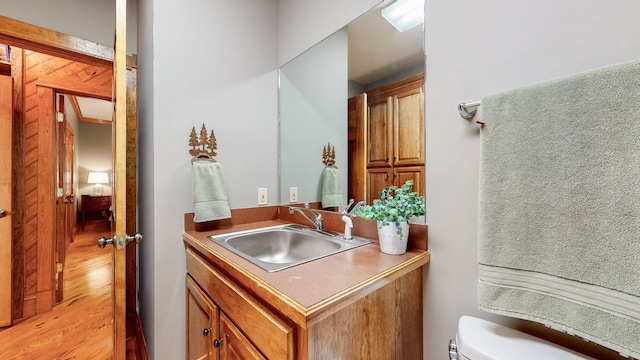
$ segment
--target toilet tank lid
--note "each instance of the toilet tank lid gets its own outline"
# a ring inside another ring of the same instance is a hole
[[[591,358],[547,341],[495,323],[469,316],[462,316],[459,320],[458,329],[456,340],[459,354],[471,360],[508,360],[512,359],[527,360],[552,359],[563,360],[582,360]]]

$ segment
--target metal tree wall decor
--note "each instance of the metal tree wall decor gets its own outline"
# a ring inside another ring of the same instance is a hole
[[[334,147],[331,146],[329,141],[328,145],[323,147],[323,164],[326,166],[334,166],[335,164],[335,151]]]
[[[189,152],[191,155],[197,158],[200,157],[204,157],[213,158],[217,153],[217,145],[215,135],[212,129],[210,136],[208,136],[206,127],[203,122],[199,137],[197,134],[194,126],[192,129],[189,140],[189,144],[192,148]]]

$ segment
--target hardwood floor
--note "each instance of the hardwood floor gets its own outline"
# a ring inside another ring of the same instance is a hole
[[[84,231],[79,230],[74,241],[67,250],[64,290],[65,299],[50,312],[37,315],[7,328],[0,329],[0,359],[41,359],[46,360],[87,359],[98,360],[111,358],[112,351],[111,296],[112,260],[110,248],[100,249],[97,245],[97,238],[101,236],[110,237],[107,222],[88,222]]]

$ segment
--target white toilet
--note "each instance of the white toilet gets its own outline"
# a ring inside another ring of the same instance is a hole
[[[570,360],[594,359],[533,336],[481,319],[469,316],[462,316],[459,321],[455,340],[451,340],[449,346],[449,360],[553,360],[557,359]]]

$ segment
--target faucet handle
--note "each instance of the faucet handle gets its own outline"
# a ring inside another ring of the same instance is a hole
[[[323,217],[321,213],[310,207],[309,203],[305,203],[304,205],[306,209],[310,211],[315,217],[315,222],[314,220],[315,225],[318,230],[322,230],[322,227]]]
[[[351,198],[348,203],[345,207],[342,212],[342,214],[348,214],[349,212],[350,207],[354,204],[355,200],[352,198]]]
[[[322,215],[314,209],[311,208],[309,203],[308,202],[304,204],[304,207],[312,213],[317,217],[321,217]]]

